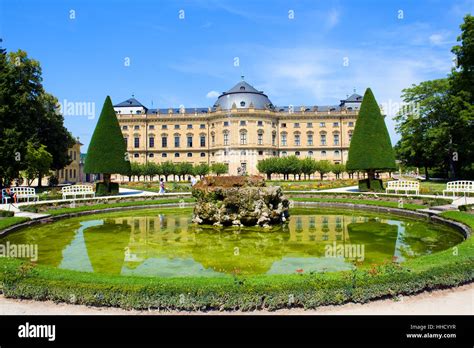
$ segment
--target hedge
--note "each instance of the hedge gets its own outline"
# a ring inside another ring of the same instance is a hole
[[[150,308],[188,310],[245,310],[266,309],[273,310],[292,307],[314,308],[324,305],[335,305],[347,302],[363,302],[387,296],[409,295],[425,290],[449,287],[471,282],[474,277],[474,243],[472,238],[468,238],[462,243],[456,246],[456,254],[451,249],[410,260],[402,264],[390,263],[376,265],[368,269],[357,269],[345,272],[283,275],[266,275],[239,277],[235,276],[226,276],[215,278],[196,277],[180,278],[152,278],[104,275],[51,268],[16,259],[0,259],[0,284],[2,292],[8,297],[42,300],[99,306],[111,306],[129,309],[146,309]],[[462,222],[474,229],[474,216],[463,212],[445,212],[442,216]]]

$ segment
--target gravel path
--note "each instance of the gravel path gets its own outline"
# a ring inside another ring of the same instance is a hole
[[[82,306],[84,305],[58,304],[49,301],[45,302],[10,299],[0,295],[0,315],[95,315],[158,314],[172,314],[195,315],[211,314],[224,315],[240,315],[251,314],[266,315],[270,314],[291,315],[372,315],[376,314],[385,315],[408,315],[412,314],[421,315],[474,315],[474,282],[457,288],[425,292],[417,295],[402,297],[398,302],[391,299],[379,300],[364,304],[349,303],[344,305],[322,307],[316,310],[287,309],[271,312],[265,311],[243,312],[238,311],[232,312],[221,312],[217,311],[205,312],[184,312],[172,311],[162,312],[156,310],[144,311],[126,310],[115,308]]]

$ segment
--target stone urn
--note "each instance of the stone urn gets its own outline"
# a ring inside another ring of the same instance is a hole
[[[267,226],[284,222],[289,218],[289,200],[284,196],[280,187],[270,186],[266,186],[264,178],[259,176],[208,176],[193,186],[192,193],[197,200],[194,210],[193,222],[200,224],[211,224],[221,226]]]

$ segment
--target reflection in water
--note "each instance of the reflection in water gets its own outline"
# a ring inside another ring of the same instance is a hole
[[[230,228],[219,229],[211,226],[193,225],[189,212],[164,214],[153,211],[134,212],[134,216],[126,216],[132,213],[116,213],[77,218],[61,221],[45,226],[32,227],[9,236],[1,242],[8,240],[12,243],[39,243],[39,262],[67,269],[113,274],[168,277],[197,275],[210,276],[265,274],[278,274],[339,271],[389,261],[395,256],[400,260],[442,250],[461,241],[462,237],[453,230],[419,221],[379,217],[370,213],[330,211],[319,210],[297,210],[302,213],[293,215],[288,224],[265,229],[259,228]]]

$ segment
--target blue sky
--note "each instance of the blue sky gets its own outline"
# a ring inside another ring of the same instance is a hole
[[[68,129],[84,143],[85,153],[106,95],[110,95],[115,104],[133,95],[148,107],[204,107],[213,105],[216,94],[232,87],[244,75],[247,82],[264,91],[275,105],[321,105],[336,104],[354,89],[362,95],[366,87],[371,87],[378,101],[386,106],[387,123],[393,144],[398,140],[391,117],[395,111],[403,88],[425,80],[445,77],[452,67],[451,48],[456,42],[463,16],[474,11],[474,0],[404,1],[348,1],[306,1],[226,1],[222,0],[180,1],[95,1],[89,0],[51,1],[0,0],[0,35],[3,39],[3,45],[8,51],[23,50],[42,64],[45,89],[62,101],[95,103],[95,118],[84,115],[67,115],[64,120]],[[237,57],[240,65],[234,64]]]

